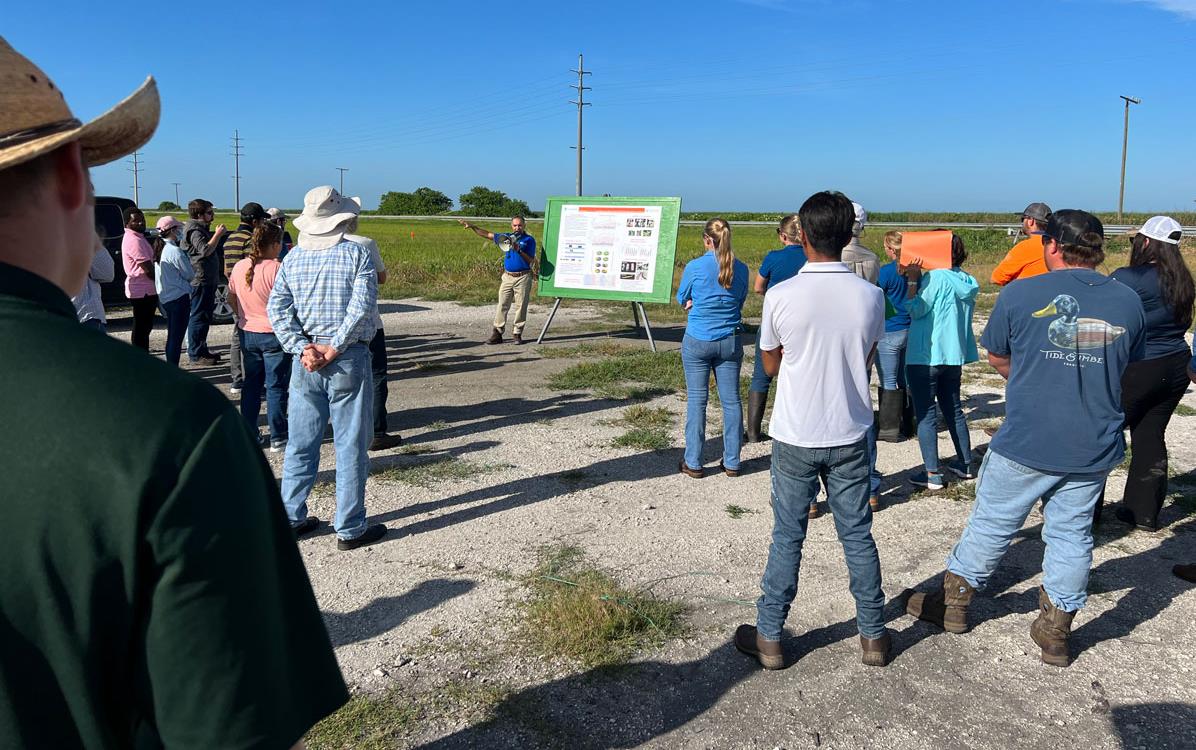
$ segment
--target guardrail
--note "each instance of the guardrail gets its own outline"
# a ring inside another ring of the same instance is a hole
[[[975,222],[876,222],[869,222],[867,226],[891,228],[960,229],[999,230],[1012,235],[1021,229],[1021,223]],[[468,221],[485,221],[490,222],[505,221],[505,217],[437,216],[409,215],[387,215],[365,214],[364,216],[371,219],[414,221],[456,221],[460,219]],[[1136,225],[1114,225],[1104,224],[1105,236],[1122,235],[1140,228]],[[732,226],[761,226],[776,227],[777,221],[732,221]],[[702,226],[706,223],[701,220],[680,220],[680,226]],[[1196,227],[1183,227],[1184,237],[1196,237]]]

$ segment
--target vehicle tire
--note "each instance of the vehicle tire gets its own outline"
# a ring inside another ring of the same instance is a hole
[[[233,320],[233,312],[228,302],[228,287],[226,282],[222,282],[218,284],[215,294],[215,302],[213,312],[213,322],[221,324],[228,323]]]

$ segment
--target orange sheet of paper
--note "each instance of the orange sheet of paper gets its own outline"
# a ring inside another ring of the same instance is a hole
[[[902,232],[901,263],[907,265],[920,258],[923,270],[945,269],[952,267],[951,259],[951,239],[952,233],[948,231],[923,231],[919,232]]]

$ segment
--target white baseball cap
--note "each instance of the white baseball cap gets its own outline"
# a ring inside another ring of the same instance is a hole
[[[1182,237],[1182,227],[1176,220],[1167,216],[1160,215],[1149,218],[1138,232],[1149,238],[1159,241],[1178,245],[1178,239],[1172,238],[1171,234],[1179,232]]]

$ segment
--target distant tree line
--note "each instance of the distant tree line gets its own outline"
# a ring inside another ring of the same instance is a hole
[[[484,216],[507,217],[515,215],[534,216],[525,201],[507,196],[504,192],[481,186],[474,186],[471,190],[458,197],[459,211],[453,212],[453,199],[440,191],[427,187],[421,187],[413,192],[390,191],[381,196],[377,213],[383,215],[443,215],[453,213],[468,216]]]

